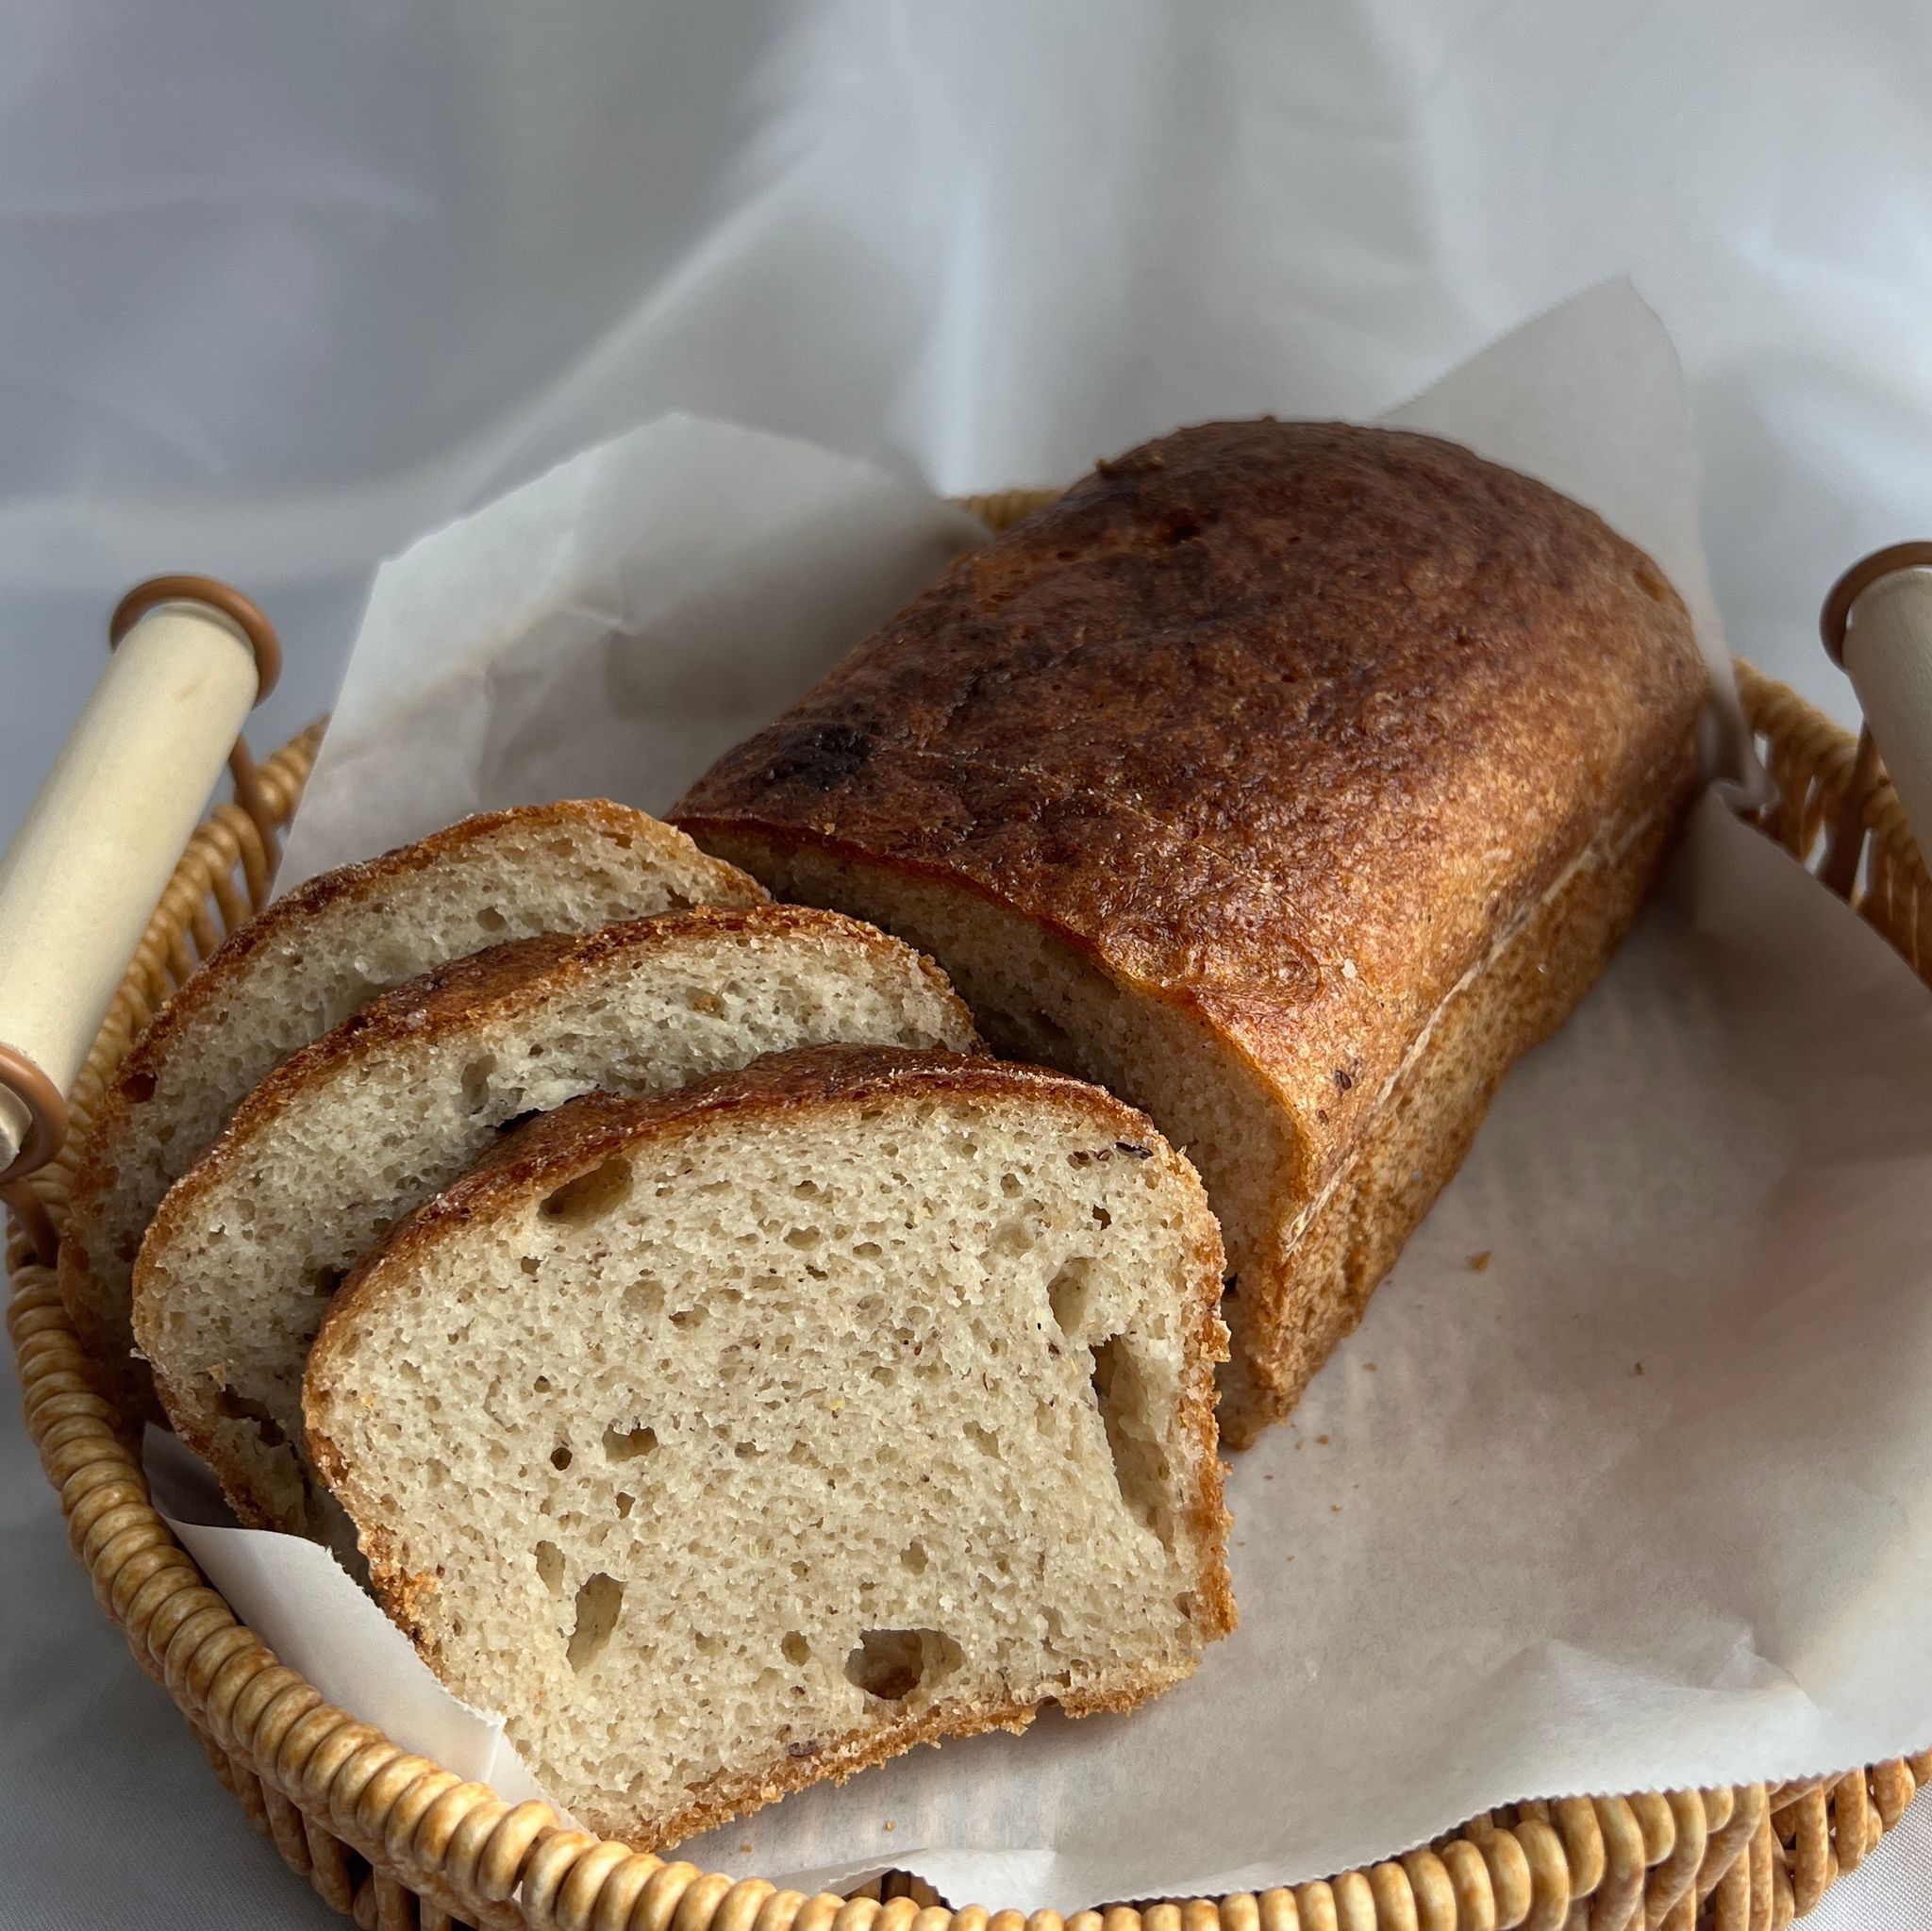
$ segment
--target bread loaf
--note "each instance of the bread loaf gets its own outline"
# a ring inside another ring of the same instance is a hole
[[[655,1093],[775,1050],[831,1040],[965,1049],[977,1043],[967,1013],[935,968],[908,947],[859,923],[808,907],[764,906],[731,911],[697,910],[609,927],[592,936],[525,939],[452,962],[377,999],[275,1071],[238,1109],[226,1133],[166,1196],[136,1263],[134,1329],[176,1432],[211,1464],[242,1522],[343,1541],[341,1527],[301,1460],[300,1381],[308,1344],[343,1274],[395,1222],[464,1170],[509,1120],[597,1089]]]
[[[184,985],[142,1035],[101,1100],[78,1159],[59,1262],[62,1298],[80,1336],[117,1395],[158,1417],[145,1371],[132,1360],[128,1298],[135,1253],[164,1194],[220,1133],[236,1106],[276,1063],[346,1017],[375,992],[494,941],[547,931],[586,932],[610,922],[701,904],[750,906],[766,895],[748,876],[699,852],[685,836],[639,811],[604,801],[576,801],[479,814],[416,844],[308,880],[238,930]]]
[[[1652,562],[1574,502],[1459,448],[1411,433],[1262,420],[1189,428],[1121,458],[950,570],[767,728],[718,761],[673,814],[703,846],[747,868],[781,896],[843,907],[906,936],[947,967],[995,1049],[1093,1077],[1146,1109],[1199,1167],[1221,1219],[1233,1270],[1222,1433],[1239,1442],[1292,1404],[1459,1161],[1503,1072],[1569,1012],[1631,921],[1695,782],[1695,734],[1707,679],[1684,606]]]
[[[1074,1713],[1123,1708],[1185,1677],[1233,1620],[1211,1405],[1222,1252],[1198,1180],[1141,1116],[1090,1086],[980,1058],[835,1048],[783,1055],[657,1101],[589,1096],[525,1126],[387,1238],[335,1299],[309,1358],[304,1397],[313,1459],[357,1524],[377,1596],[457,1695],[506,1715],[508,1735],[549,1793],[592,1828],[655,1848],[827,1775],[841,1777],[918,1742],[1025,1723],[1049,1700]]]

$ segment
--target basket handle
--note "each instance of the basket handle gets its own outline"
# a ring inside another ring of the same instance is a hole
[[[156,578],[127,593],[109,624],[112,657],[26,816],[0,859],[0,1184],[17,1206],[25,1196],[15,1184],[58,1154],[66,1130],[65,1100],[223,766],[232,757],[240,802],[266,829],[267,807],[239,732],[247,713],[274,684],[281,658],[274,627],[252,601],[211,578],[179,575]]]
[[[1932,541],[1895,544],[1869,555],[1841,574],[1825,600],[1819,624],[1826,651],[1850,675],[1865,718],[1858,762],[1861,775],[1870,778],[1881,757],[1921,852],[1932,857]],[[1864,828],[1861,823],[1840,826],[1833,841],[1839,857],[1855,868]],[[1855,778],[1847,803],[1848,813],[1860,812],[1869,785]]]

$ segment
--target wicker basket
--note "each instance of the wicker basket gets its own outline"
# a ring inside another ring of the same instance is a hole
[[[1764,1930],[1809,1910],[1837,1877],[1860,1864],[1932,1773],[1932,1753],[1806,1782],[1524,1804],[1473,1820],[1455,1835],[1368,1870],[1258,1894],[1059,1914],[945,1908],[912,1879],[891,1878],[850,1899],[779,1890],[765,1880],[709,1874],[570,1829],[541,1802],[510,1806],[353,1720],[276,1659],[206,1581],[151,1506],[133,1447],[134,1426],[92,1384],[48,1264],[64,1221],[72,1155],[61,1155],[17,1193],[7,1255],[14,1284],[8,1316],[31,1432],[103,1610],[125,1631],[137,1660],[175,1697],[220,1778],[298,1875],[365,1928],[432,1931],[454,1924],[607,1931],[1486,1931],[1507,1926]],[[1876,758],[1791,692],[1740,663],[1743,703],[1782,795],[1760,827],[1847,897],[1924,977],[1932,980],[1932,884]],[[255,818],[225,804],[197,832],[160,903],[70,1100],[75,1136],[145,1020],[264,894],[272,859]],[[320,740],[318,724],[261,766],[256,809],[279,824],[293,812]],[[1040,499],[1019,492],[973,505],[998,527]]]

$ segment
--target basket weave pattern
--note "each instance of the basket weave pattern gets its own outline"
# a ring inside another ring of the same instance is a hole
[[[95,1388],[57,1292],[46,1242],[64,1225],[73,1158],[66,1154],[29,1182],[41,1212],[14,1216],[7,1250],[13,1286],[8,1316],[30,1430],[100,1604],[184,1712],[218,1776],[294,1872],[367,1931],[441,1931],[455,1924],[564,1931],[1499,1931],[1588,1925],[1591,1931],[1768,1931],[1812,1908],[1828,1886],[1865,1858],[1932,1773],[1932,1753],[1806,1782],[1521,1804],[1474,1820],[1452,1836],[1371,1869],[1265,1893],[1059,1914],[944,1908],[917,1881],[891,1877],[849,1899],[783,1890],[759,1878],[735,1880],[572,1830],[543,1803],[507,1804],[354,1720],[275,1658],[208,1585],[151,1507],[127,1422]],[[1932,888],[1888,781],[1852,739],[1781,686],[1740,664],[1743,701],[1783,797],[1760,824],[1795,857],[1844,880],[1857,908],[1927,978],[1932,978]],[[259,832],[239,807],[222,805],[195,836],[156,913],[72,1097],[75,1144],[131,1040],[162,1001],[267,892],[269,861]],[[260,778],[276,820],[291,816],[314,759],[319,725],[266,761]],[[1016,491],[972,506],[997,527],[1041,500]]]

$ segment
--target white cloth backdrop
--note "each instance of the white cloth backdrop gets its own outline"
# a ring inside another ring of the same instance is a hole
[[[842,0],[724,0],[704,8],[627,0],[353,0],[334,8],[261,7],[253,0],[46,1],[8,9],[0,109],[0,829],[17,819],[98,666],[103,614],[128,580],[165,566],[230,574],[281,620],[292,663],[259,733],[268,742],[325,706],[375,558],[532,470],[667,406],[686,406],[884,458],[951,491],[1063,478],[1139,437],[1213,413],[1373,413],[1502,329],[1605,274],[1631,271],[1684,351],[1698,421],[1709,554],[1735,643],[1845,717],[1850,696],[1817,651],[1811,616],[1835,570],[1874,543],[1932,531],[1932,368],[1922,349],[1932,275],[1932,23],[1919,0],[1315,0],[1302,7],[988,0],[969,9]],[[215,1787],[187,1733],[95,1611],[8,1402],[0,1437],[0,1926],[327,1923]],[[1932,1925],[1932,1817],[1917,1814],[1891,1847],[1840,1891],[1818,1923]]]

